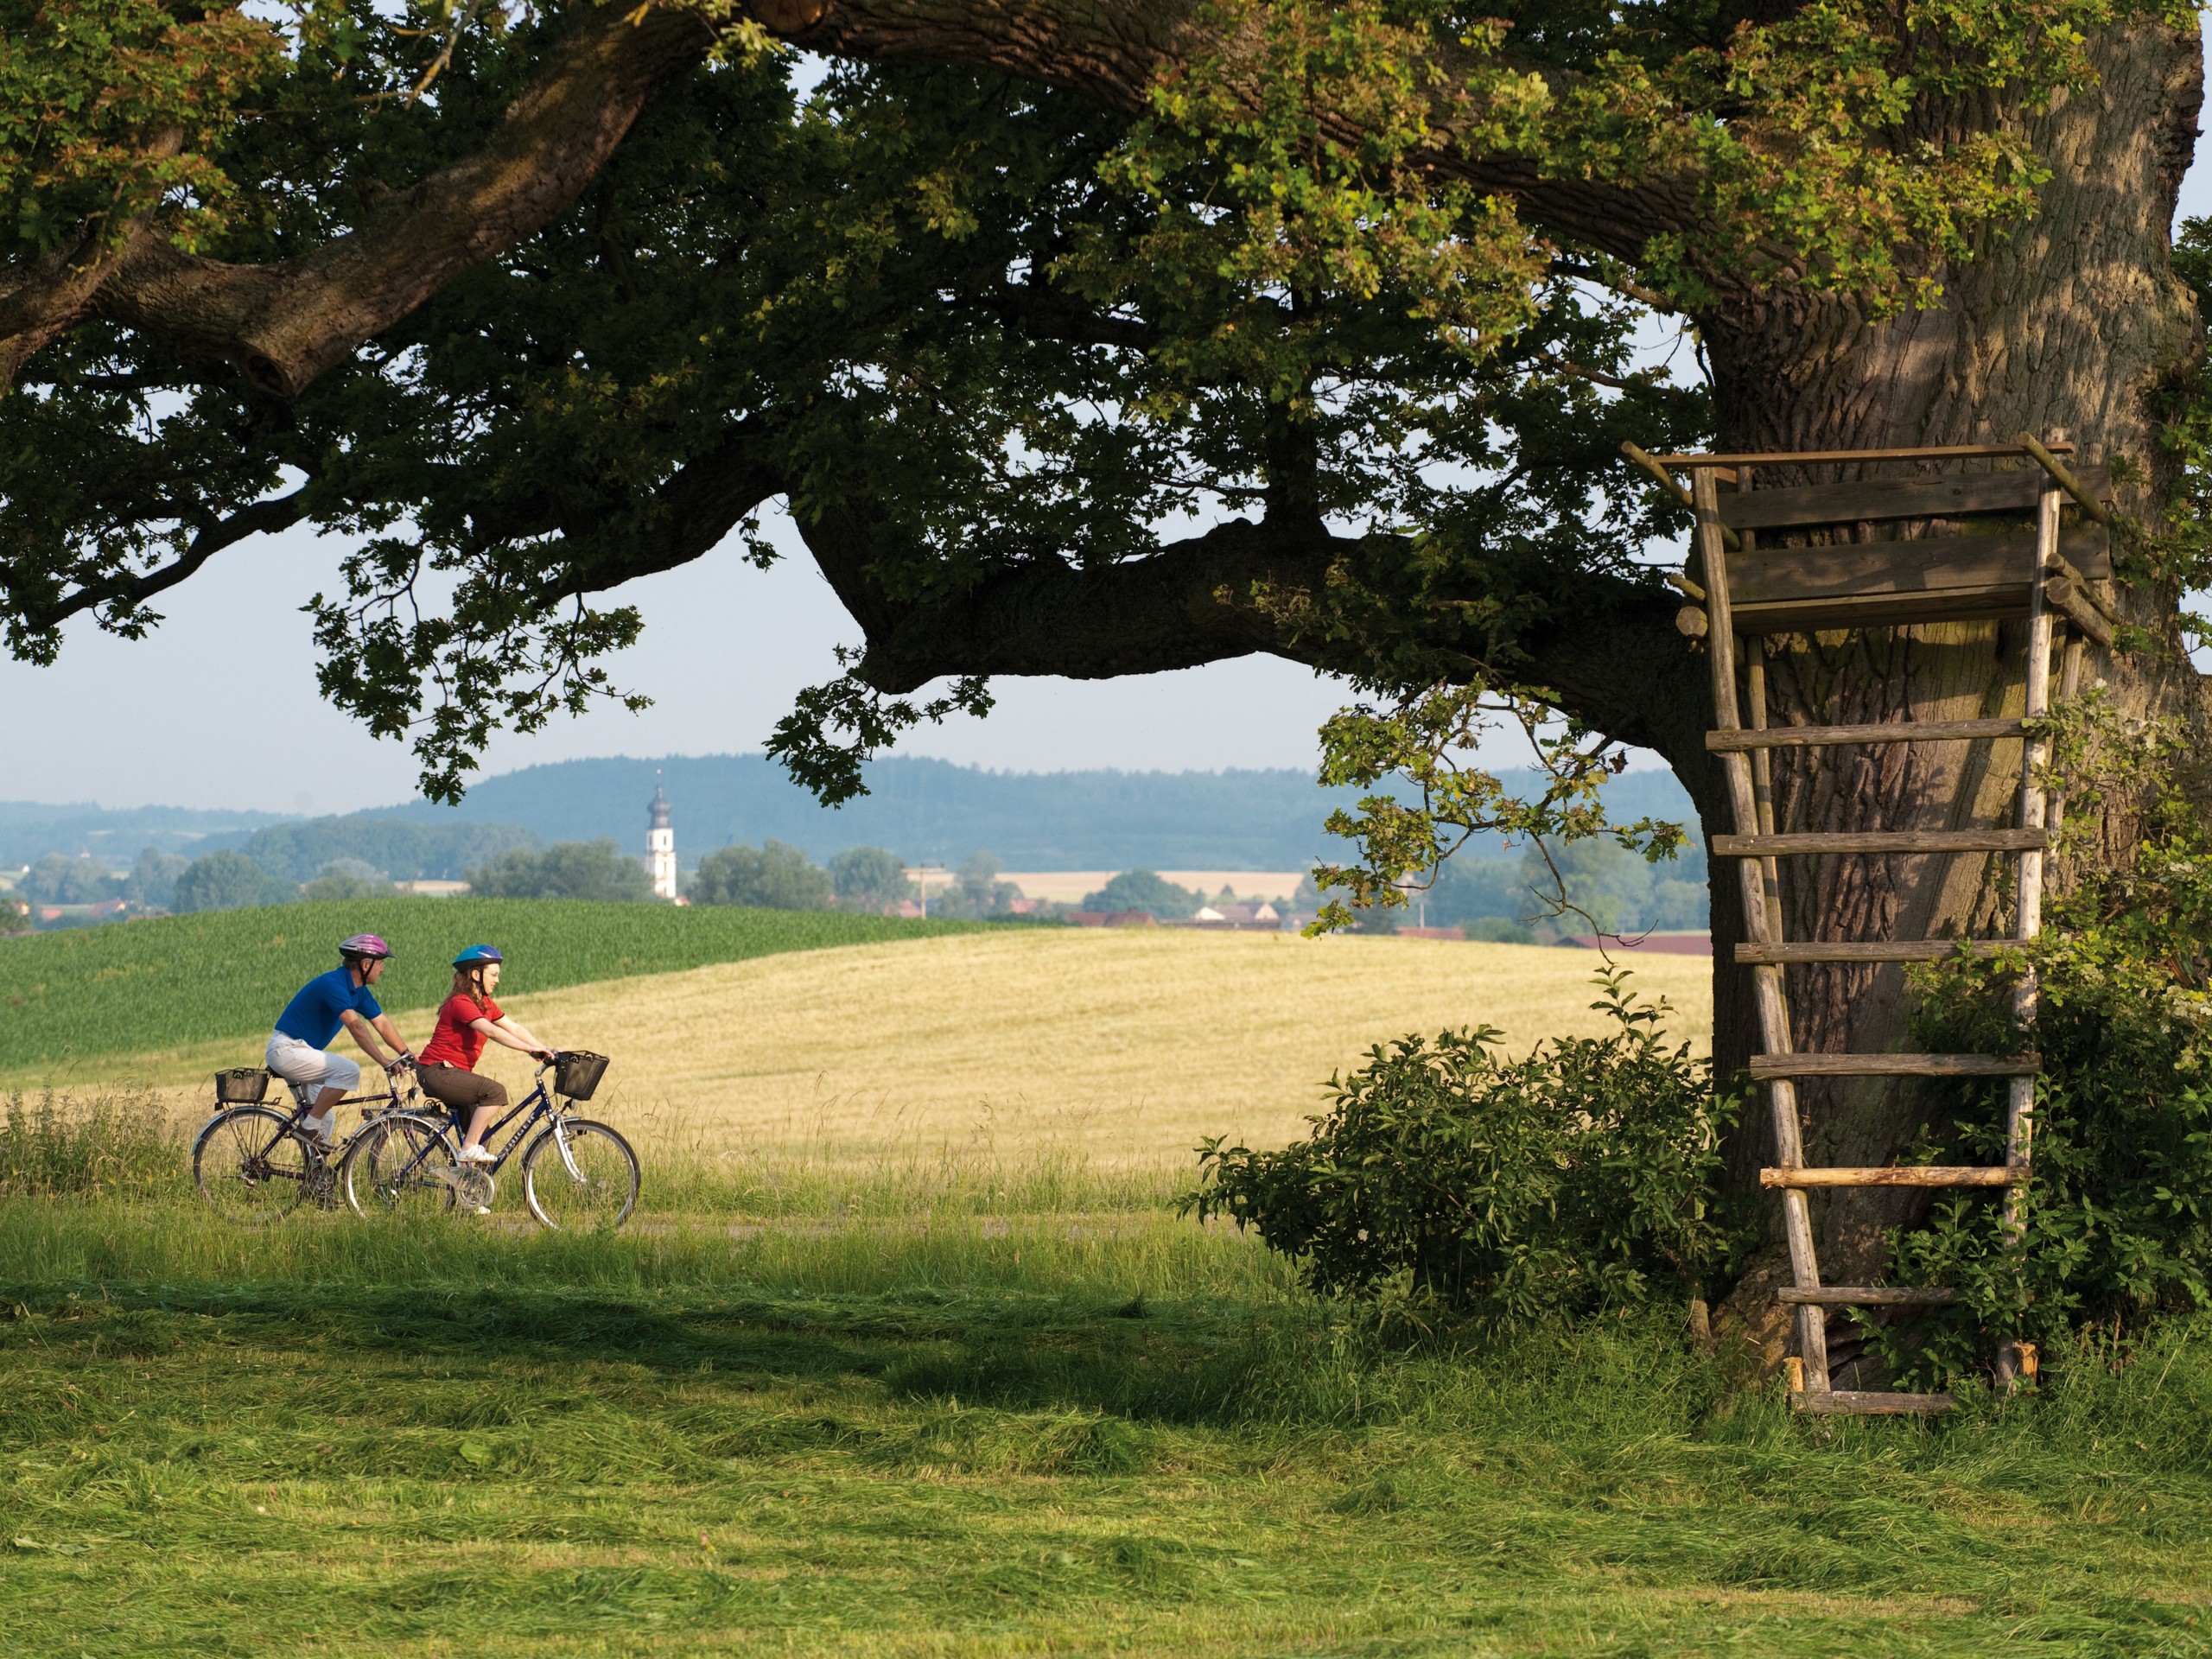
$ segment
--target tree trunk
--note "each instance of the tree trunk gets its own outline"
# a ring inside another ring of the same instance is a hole
[[[1704,317],[1723,450],[1806,450],[2007,442],[2018,431],[2064,432],[2089,460],[2125,455],[2148,466],[2151,482],[2121,493],[2122,507],[2154,524],[2172,479],[2157,440],[2153,394],[2191,362],[2198,346],[2193,301],[2171,271],[2169,227],[2202,97],[2202,55],[2196,35],[2146,24],[2112,30],[2098,45],[2102,85],[2056,102],[2033,134],[2054,172],[2035,218],[1948,276],[1943,307],[1869,326],[1847,302],[1789,295]],[[1768,719],[1776,725],[1988,717],[2022,711],[2025,623],[1983,621],[1766,641]],[[1777,829],[1893,830],[1999,826],[2012,822],[2019,746],[1952,743],[1776,752]],[[1781,861],[1786,938],[1802,940],[1998,934],[2011,915],[2012,858],[1975,855]],[[1875,1051],[1904,1047],[1909,1008],[1902,969],[1825,965],[1788,969],[1796,1049]],[[1808,1162],[1872,1166],[1896,1159],[1923,1123],[1910,1082],[1808,1083],[1801,1090]],[[2123,708],[2203,720],[2202,696],[2174,623],[2175,594],[2139,587],[2120,591],[2124,612],[2155,635],[2157,650],[2113,658],[2093,650],[2084,679],[2106,678]],[[1874,1190],[1815,1199],[1824,1279],[1862,1283],[1881,1266],[1883,1230],[1911,1217],[1926,1196]],[[1713,867],[1717,1055],[1725,1067],[1741,1062],[1756,1041],[1745,981],[1729,949],[1743,934],[1733,869]],[[1773,1150],[1764,1098],[1747,1114],[1731,1150],[1732,1179],[1748,1192]],[[1778,1264],[1770,1258],[1741,1287],[1735,1306],[1777,1353],[1781,1328],[1769,1294]],[[1717,766],[1702,753],[1671,756],[1714,830],[1727,828]],[[1826,475],[1763,474],[1764,486],[1833,480]],[[2105,826],[2113,847],[2129,844],[2124,823]]]

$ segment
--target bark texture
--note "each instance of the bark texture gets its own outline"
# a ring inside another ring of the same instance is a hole
[[[292,397],[377,333],[400,320],[467,268],[517,245],[574,203],[630,128],[649,92],[664,77],[696,63],[710,44],[709,30],[696,16],[655,9],[632,22],[617,10],[587,9],[584,22],[551,49],[540,79],[510,107],[494,138],[478,153],[390,195],[357,230],[298,257],[270,264],[239,264],[182,253],[157,225],[136,225],[117,248],[90,248],[78,259],[19,271],[0,301],[0,366],[10,381],[34,351],[87,319],[103,316],[150,334],[185,356],[238,363],[254,384],[275,396]]]
[[[1993,243],[1974,264],[1948,274],[1945,305],[1871,327],[1846,303],[1769,296],[1701,319],[1711,353],[1723,449],[1777,451],[2005,442],[2021,429],[2070,436],[2088,460],[2122,454],[2150,467],[2151,483],[2121,493],[2123,507],[2153,523],[2171,478],[2162,470],[2152,397],[2198,350],[2194,302],[2171,272],[2169,231],[2180,177],[2191,153],[2202,92],[2202,51],[2194,35],[2142,23],[2110,31],[2095,45],[2101,84],[2057,101],[2033,133],[2055,172],[2033,222]],[[1770,722],[1822,724],[2018,715],[2022,710],[2024,624],[1964,623],[1772,641],[1766,649]],[[1777,830],[1981,828],[2010,823],[2018,780],[2018,745],[1947,743],[1777,753]],[[1796,940],[1999,932],[2009,918],[2013,860],[1979,855],[1781,861],[1786,935]],[[1797,1049],[1876,1050],[1902,1046],[1907,1010],[1901,969],[1823,965],[1789,969]],[[1894,1160],[1923,1122],[1911,1084],[1869,1080],[1803,1086],[1808,1162],[1872,1166]],[[2160,639],[2162,650],[2116,657],[2091,649],[2088,676],[2105,678],[2125,707],[2204,721],[2204,696],[2173,624],[2173,594],[2121,588],[2122,609]],[[1925,1206],[1927,1195],[1877,1191],[1837,1192],[1815,1203],[1825,1278],[1859,1283],[1879,1265],[1883,1232]],[[1739,1061],[1755,1039],[1741,972],[1725,964],[1742,928],[1714,883],[1719,1053]],[[1749,1116],[1732,1154],[1733,1174],[1746,1187],[1772,1148],[1764,1110]],[[1669,753],[1714,824],[1723,822],[1713,764],[1701,754]],[[1762,474],[1761,485],[1829,481],[1802,473]],[[2114,849],[2128,845],[2126,823],[2105,826]],[[1779,1320],[1761,1316],[1762,1335],[1778,1342]],[[1752,1314],[1758,1285],[1738,1302]]]

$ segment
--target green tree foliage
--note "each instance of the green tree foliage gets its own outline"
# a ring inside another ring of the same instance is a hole
[[[613,840],[603,839],[588,842],[557,842],[541,850],[512,848],[467,873],[471,893],[483,898],[560,899],[647,903],[654,898],[649,874],[637,860],[620,855]]]
[[[380,872],[359,860],[341,860],[327,865],[302,888],[301,898],[309,901],[340,901],[395,896],[395,885]]]
[[[17,889],[27,901],[42,905],[94,905],[121,894],[124,884],[104,867],[88,857],[72,858],[60,854],[48,854],[35,862]]]
[[[395,880],[458,879],[467,870],[511,849],[537,847],[538,836],[518,825],[497,823],[420,823],[378,817],[350,817],[272,826],[253,832],[244,847],[247,855],[267,868],[296,880],[311,880],[333,863],[353,862]]]
[[[1191,917],[1202,903],[1201,894],[1170,883],[1153,871],[1140,869],[1120,873],[1109,879],[1103,888],[1084,895],[1082,909],[1115,912],[1142,911],[1161,918],[1178,919]]]
[[[165,853],[151,847],[143,849],[125,882],[124,896],[133,904],[156,909],[175,909],[175,883],[191,861],[179,855]]]
[[[738,906],[780,910],[824,910],[831,907],[832,876],[810,861],[804,850],[772,838],[758,849],[744,843],[721,849],[703,858],[685,888],[695,904]]]
[[[1519,1062],[1499,1058],[1503,1034],[1487,1026],[1376,1046],[1365,1067],[1332,1080],[1337,1100],[1306,1140],[1270,1153],[1210,1140],[1201,1149],[1202,1184],[1188,1203],[1200,1217],[1229,1217],[1294,1261],[1306,1284],[1325,1294],[1406,1301],[1417,1310],[1449,1311],[1496,1328],[1701,1295],[1729,1267],[1738,1239],[1714,1212],[1722,1137],[1740,1103],[1714,1094],[1709,1063],[1663,1039],[1665,1006],[1640,1001],[1618,971],[1599,976],[1607,1036],[1549,1040]]]
[[[299,899],[298,887],[274,875],[242,853],[231,849],[221,849],[193,861],[175,878],[175,908],[181,912],[204,912],[284,904]]]
[[[1013,902],[1022,895],[1017,885],[996,880],[1002,865],[995,855],[986,851],[975,852],[961,863],[952,888],[931,899],[931,914],[950,919],[984,919],[1013,916]]]
[[[895,906],[912,896],[912,887],[906,876],[904,860],[879,847],[863,846],[847,849],[834,855],[829,861],[828,870],[836,902],[841,909],[880,912]]]

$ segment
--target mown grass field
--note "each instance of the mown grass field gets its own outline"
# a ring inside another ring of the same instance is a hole
[[[11,1200],[0,1210],[0,1625],[27,1655],[1151,1655],[2197,1654],[2212,1645],[2209,1327],[2174,1327],[2115,1372],[2089,1351],[2056,1368],[2042,1396],[1930,1424],[1794,1421],[1771,1391],[1728,1395],[1719,1370],[1663,1317],[1448,1352],[1383,1348],[1299,1296],[1249,1240],[1176,1220],[1157,1206],[981,1216],[933,1200],[897,1217],[729,1230],[661,1223],[612,1240],[569,1240],[459,1226],[386,1230],[320,1217],[248,1237],[172,1206]]]
[[[387,1009],[431,1007],[444,991],[454,952],[473,941],[493,940],[530,963],[531,985],[544,988],[676,970],[782,952],[957,932],[970,925],[824,913],[520,900],[393,899],[354,903],[295,905],[165,918],[0,940],[0,1077],[39,1071],[62,1078],[93,1075],[105,1057],[153,1053],[215,1040],[265,1034],[289,996],[309,976],[335,964],[337,940],[364,930],[385,935],[397,953],[378,990]]]

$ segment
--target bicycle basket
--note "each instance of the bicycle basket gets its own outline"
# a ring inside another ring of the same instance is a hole
[[[608,1058],[586,1051],[564,1051],[557,1054],[556,1063],[556,1088],[558,1095],[575,1101],[589,1101],[610,1063]]]
[[[264,1068],[234,1068],[219,1071],[215,1076],[217,1099],[222,1103],[257,1103],[265,1099],[271,1075]]]

